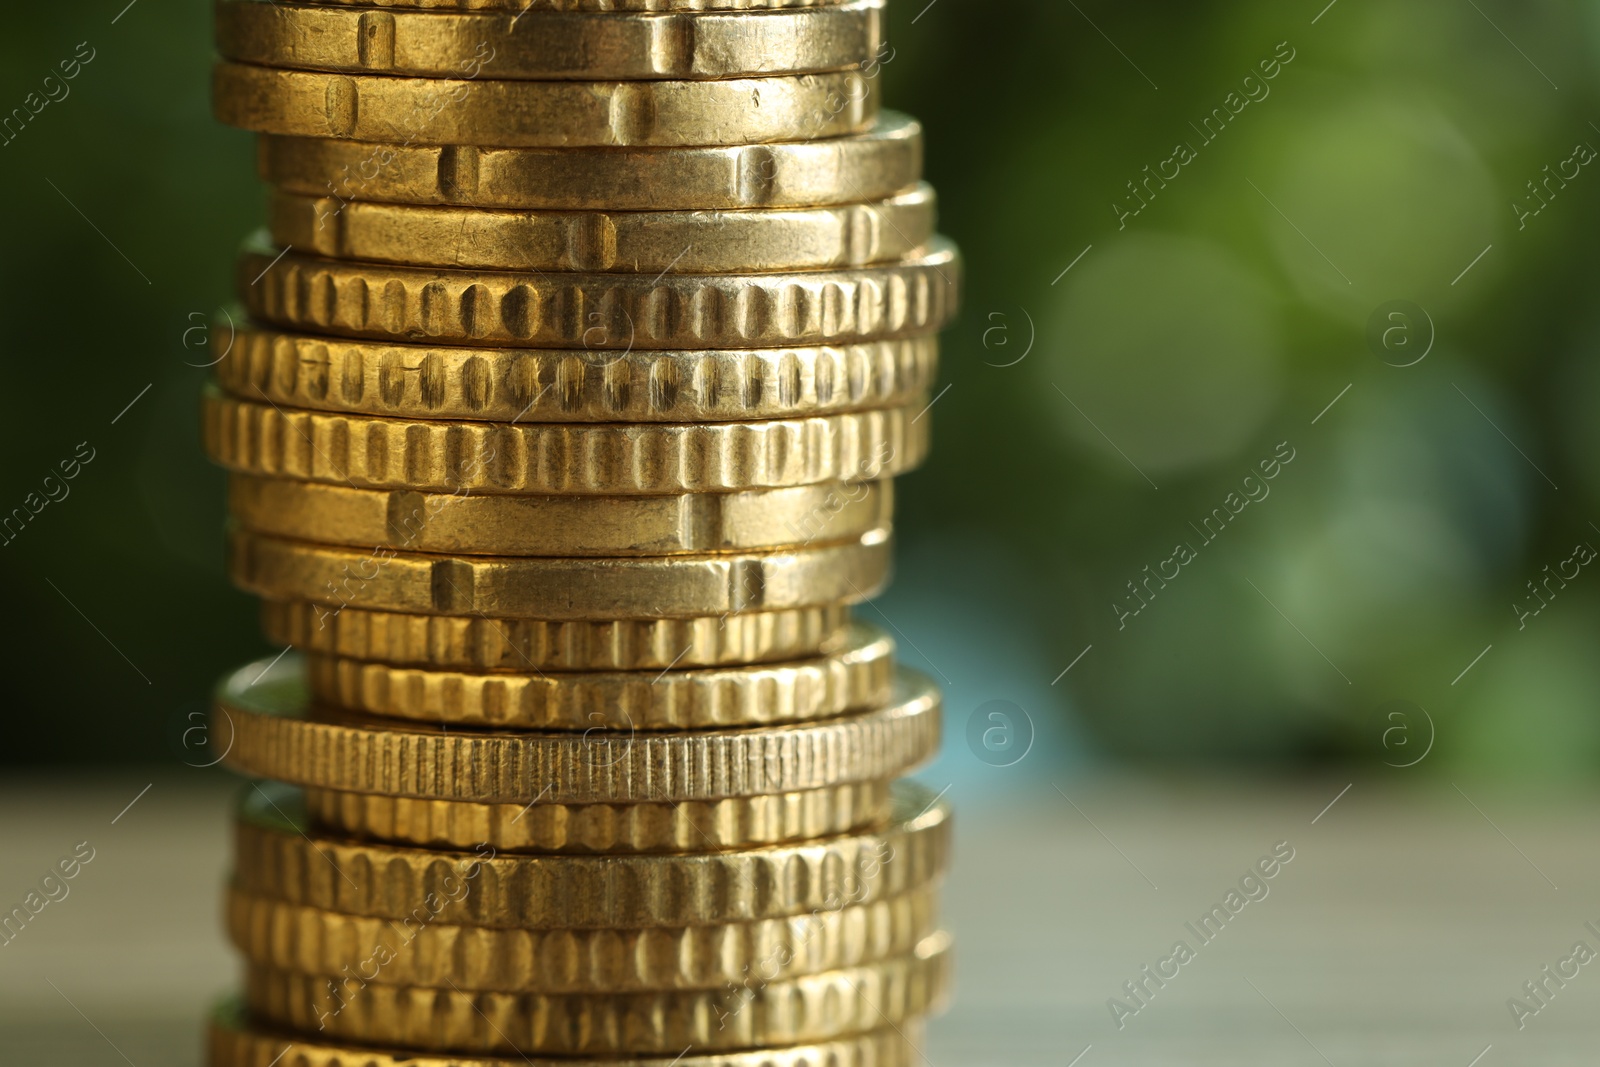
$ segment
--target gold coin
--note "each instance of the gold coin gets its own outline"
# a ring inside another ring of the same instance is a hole
[[[557,11],[616,12],[658,12],[753,11],[820,7],[843,2],[843,0],[536,0],[540,9]],[[532,6],[528,0],[313,0],[318,3],[333,6],[353,6],[392,10],[432,10],[525,12]]]
[[[485,68],[490,76],[428,79],[286,70],[219,61],[213,73],[213,113],[222,122],[254,132],[386,142],[515,147],[737,145],[823,138],[857,133],[869,127],[878,110],[877,81],[857,69],[830,73],[701,81],[544,81],[492,80],[493,66]]]
[[[765,725],[816,720],[883,704],[891,698],[894,643],[882,630],[857,622],[840,648],[822,657],[788,663],[688,670],[593,673],[468,673],[407,668],[355,659],[308,656],[307,672],[313,698],[321,703],[369,714],[446,724],[544,729],[633,728],[646,731]]]
[[[253,1014],[271,1023],[357,1041],[381,1041],[427,1050],[564,1055],[671,1055],[686,1048],[715,1051],[833,1039],[887,1023],[892,1026],[940,1009],[949,991],[949,936],[940,932],[925,939],[913,953],[881,962],[805,976],[766,981],[754,977],[730,990],[605,994],[493,993],[364,982],[357,976],[339,981],[251,964],[246,971],[246,997]]]
[[[290,192],[350,200],[521,209],[643,211],[807,207],[879,200],[908,188],[922,177],[923,145],[921,126],[907,115],[886,111],[863,133],[823,140],[726,147],[687,147],[664,151],[647,148],[537,148],[503,149],[466,145],[375,144],[357,141],[265,135],[259,139],[258,165],[261,178]]]
[[[831,271],[703,275],[575,273],[543,274],[458,270],[357,263],[247,247],[239,261],[239,291],[253,317],[293,329],[405,342],[478,343],[530,348],[649,349],[717,349],[842,344],[938,332],[955,315],[960,262],[952,244],[937,238],[920,254],[892,264]]]
[[[222,388],[245,399],[263,399],[282,406],[396,417],[521,422],[673,422],[738,421],[809,416],[911,404],[930,390],[936,378],[938,339],[930,335],[831,347],[669,352],[424,347],[282,333],[265,329],[218,324],[215,336],[232,342],[215,370]]]
[[[268,640],[316,652],[404,665],[475,671],[562,671],[659,670],[778,662],[832,652],[844,642],[850,609],[840,606],[690,619],[588,621],[500,620],[477,617],[411,615],[346,608],[336,612],[318,603],[267,601],[262,604],[262,625]]]
[[[380,490],[235,473],[229,479],[229,512],[237,523],[255,532],[319,543],[433,553],[508,556],[630,557],[767,549],[849,541],[890,524],[893,504],[893,482],[836,483],[734,493],[619,497],[529,496],[494,494],[428,494],[405,490]]]
[[[631,495],[735,491],[881,479],[916,468],[928,452],[930,420],[921,417],[927,405],[758,422],[669,424],[510,424],[408,420],[302,411],[243,401],[207,387],[202,410],[204,439],[211,459],[232,471],[363,487],[458,493]]]
[[[208,1034],[208,1064],[212,1067],[573,1067],[571,1060],[465,1057],[449,1054],[438,1055],[342,1045],[323,1038],[274,1030],[249,1020],[241,1005],[229,1003],[215,1013]],[[920,1067],[924,1037],[921,1020],[912,1020],[887,1028],[821,1043],[753,1051],[645,1059],[634,1057],[584,1060],[583,1067]]]
[[[763,971],[785,979],[879,962],[908,954],[937,927],[937,891],[926,886],[902,895],[803,916],[743,923],[573,931],[464,926],[427,919],[400,923],[293,904],[229,889],[225,911],[229,938],[250,963],[304,974],[443,989],[556,994],[641,992],[717,989]]]
[[[888,585],[893,546],[887,529],[875,530],[853,542],[768,553],[584,559],[443,556],[334,547],[264,536],[235,527],[229,535],[229,572],[237,586],[267,598],[320,602],[336,610],[347,605],[382,611],[503,618],[593,619],[689,617],[862,602]]]
[[[243,892],[349,914],[401,921],[408,918],[498,928],[585,929],[714,924],[798,916],[896,896],[936,881],[946,869],[950,834],[949,805],[913,782],[895,782],[893,820],[887,828],[783,845],[729,851],[652,855],[532,855],[504,853],[487,844],[456,852],[352,840],[317,829],[306,818],[299,790],[269,781],[245,791],[236,825],[234,884]]]
[[[279,192],[270,201],[269,224],[273,242],[309,254],[423,267],[526,271],[565,271],[691,274],[849,268],[896,261],[916,253],[935,236],[935,198],[925,182],[889,199],[841,206],[750,211],[536,212],[340,201],[334,197],[306,197]],[[237,5],[266,6],[268,0],[230,0]]]
[[[225,58],[262,66],[422,77],[520,79],[696,79],[823,72],[869,64],[882,53],[882,0],[867,0],[763,12],[668,14],[574,14],[527,4],[514,19],[501,14],[359,10],[248,0],[223,0],[215,5],[217,47]]]
[[[717,851],[796,842],[883,827],[891,814],[888,782],[863,782],[834,787],[754,797],[658,804],[489,804],[418,799],[314,789],[306,791],[305,806],[311,818],[329,829],[357,837],[429,848],[469,850],[485,843],[498,851],[589,854]]]
[[[938,747],[940,695],[928,678],[901,670],[890,702],[883,707],[823,721],[765,727],[662,733],[610,728],[554,733],[452,730],[311,707],[298,657],[249,664],[224,680],[216,696],[212,727],[231,740],[227,760],[240,773],[316,788],[432,799],[503,803],[663,803],[792,792],[904,775],[933,757]]]

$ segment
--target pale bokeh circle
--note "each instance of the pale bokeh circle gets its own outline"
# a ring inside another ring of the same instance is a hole
[[[1278,301],[1268,286],[1228,250],[1213,242],[1171,235],[1130,233],[1091,251],[1061,284],[1066,291],[1053,316],[1036,368],[1048,377],[1040,392],[1054,422],[1072,439],[1126,470],[1130,462],[1148,473],[1184,471],[1230,457],[1252,440],[1278,403],[1282,388],[1284,353]]]

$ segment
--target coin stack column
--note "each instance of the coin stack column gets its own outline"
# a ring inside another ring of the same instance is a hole
[[[920,1062],[921,1023],[948,995],[948,941],[936,916],[949,832],[946,806],[900,778],[935,755],[940,698],[928,679],[895,666],[891,638],[849,614],[889,579],[892,478],[925,458],[938,331],[955,310],[959,259],[935,233],[917,123],[877,108],[883,0],[688,0],[218,1],[215,106],[221,120],[260,133],[260,171],[272,188],[268,227],[240,256],[241,326],[204,402],[207,449],[230,473],[230,573],[264,601],[265,631],[286,648],[221,683],[213,726],[248,785],[236,820],[236,872],[226,894],[227,931],[246,959],[244,995],[218,1011],[209,1046],[216,1067],[507,1066],[558,1059],[684,1067],[909,1067]]]

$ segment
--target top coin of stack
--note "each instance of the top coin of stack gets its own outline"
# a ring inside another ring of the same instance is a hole
[[[238,671],[220,689],[216,711],[236,769],[281,783],[254,787],[242,812],[228,928],[250,965],[244,1009],[218,1016],[212,1062],[266,1067],[291,1044],[316,1063],[399,1063],[423,1055],[669,1057],[700,1067],[808,1063],[898,1065],[916,1058],[917,1022],[941,1003],[949,975],[934,902],[949,821],[943,806],[896,780],[934,755],[939,697],[928,679],[894,667],[891,638],[848,614],[889,580],[892,480],[925,458],[939,330],[955,312],[960,259],[934,231],[935,195],[921,180],[921,128],[878,107],[884,0],[218,0],[215,106],[221,120],[260,133],[259,171],[272,187],[267,229],[239,257],[239,294],[249,314],[203,403],[208,452],[230,471],[230,568],[236,582],[263,597],[267,635],[301,651]]]

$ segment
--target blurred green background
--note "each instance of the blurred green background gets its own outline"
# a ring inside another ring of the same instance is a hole
[[[951,774],[986,766],[961,741],[969,717],[993,699],[1023,707],[1042,740],[1036,764],[1398,764],[1431,747],[1415,774],[1591,775],[1600,756],[1599,575],[1576,563],[1575,545],[1600,542],[1594,240],[1600,208],[1595,63],[1600,27],[1597,5],[1516,0],[1284,0],[1222,3],[894,0],[885,101],[924,120],[944,224],[968,257],[966,314],[947,339],[933,462],[903,484],[900,581],[876,609],[900,631],[905,655],[949,687]],[[19,506],[86,441],[94,459],[0,551],[10,605],[4,763],[202,762],[182,740],[215,677],[247,658],[276,653],[257,636],[253,601],[229,588],[222,571],[222,476],[201,457],[196,399],[210,359],[201,325],[230,296],[232,252],[263,213],[249,137],[208,117],[209,9],[201,0],[111,2],[10,8],[0,50],[0,115],[20,105],[64,59],[93,52],[69,88],[0,148],[7,253],[0,265],[9,381],[0,513]]]

